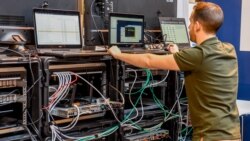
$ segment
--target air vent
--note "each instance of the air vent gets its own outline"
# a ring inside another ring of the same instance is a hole
[[[0,15],[0,25],[5,26],[24,26],[25,24],[25,20],[24,16],[16,16],[4,15]]]

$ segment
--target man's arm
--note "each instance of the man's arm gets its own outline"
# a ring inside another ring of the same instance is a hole
[[[157,55],[146,53],[148,54],[135,54],[121,53],[120,49],[118,47],[114,46],[115,47],[111,47],[108,51],[113,57],[120,60],[132,65],[143,68],[157,69],[170,70],[179,70],[179,68],[172,54],[170,55]]]

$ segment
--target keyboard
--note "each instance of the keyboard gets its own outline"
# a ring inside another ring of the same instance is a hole
[[[91,50],[87,51],[89,50],[83,50],[85,51],[77,52],[66,52],[62,51],[54,52],[45,52],[41,55],[48,56],[53,56],[63,58],[81,57],[85,57],[98,56],[103,56],[110,55],[106,52],[100,52],[99,50],[99,52]]]

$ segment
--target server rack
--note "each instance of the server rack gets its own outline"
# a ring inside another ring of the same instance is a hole
[[[11,57],[1,56],[0,67],[0,90],[1,88],[0,97],[0,111],[1,115],[0,117],[1,121],[0,130],[0,140],[29,140],[32,138],[39,138],[41,134],[40,132],[41,124],[41,112],[39,111],[41,104],[40,98],[41,94],[41,81],[42,77],[41,73],[40,62],[37,58]]]
[[[114,64],[111,58],[106,56],[101,56],[97,57],[89,56],[90,57],[68,58],[66,59],[50,57],[43,57],[43,67],[45,79],[44,78],[43,99],[44,118],[43,121],[43,135],[46,136],[46,140],[50,140],[53,132],[51,130],[51,125],[59,127],[69,124],[76,116],[75,109],[72,105],[77,104],[80,110],[81,115],[77,120],[79,121],[69,130],[61,132],[68,136],[77,137],[92,140],[110,140],[115,141],[118,137],[118,130],[119,126],[110,109],[101,96],[85,82],[87,81],[92,84],[106,97],[111,104],[114,114],[116,114],[119,120],[122,107],[119,96],[117,96],[117,91],[110,87],[109,85],[116,87],[117,79],[114,74],[116,74],[116,70],[109,70]],[[52,111],[48,113],[49,109],[47,108],[51,103],[51,96],[56,92],[50,89],[58,89],[58,82],[59,80],[57,74],[63,72],[69,72],[73,79],[75,79],[73,74],[78,75],[78,79],[68,89],[69,94],[59,101]],[[80,80],[80,77],[84,78],[86,81]]]
[[[169,107],[169,111],[172,107],[172,113],[176,113],[178,109],[174,104],[176,100],[176,96],[179,92],[178,83],[178,78],[177,73],[173,71],[151,70],[151,74],[153,78],[149,83],[155,92],[152,98],[151,88],[146,88],[144,92],[139,94],[142,98],[142,105],[138,104],[136,107],[139,112],[139,116],[134,121],[140,120],[136,125],[140,127],[139,129],[134,129],[130,127],[126,127],[122,128],[122,132],[121,133],[123,137],[122,140],[128,141],[137,140],[171,140],[178,140],[178,130],[177,132],[178,124],[178,116],[170,120],[163,120],[166,116],[157,103],[156,105],[154,100],[158,99],[161,104],[164,105],[164,109]],[[121,62],[120,66],[122,71],[120,74],[122,78],[121,81],[121,85],[120,90],[126,95],[131,92],[132,101],[136,103],[136,100],[139,104],[138,100],[139,96],[134,93],[141,91],[140,90],[144,87],[148,80],[147,75],[147,70],[134,67],[125,63]],[[136,108],[130,105],[129,101],[127,97],[124,109],[124,121],[128,116],[130,113],[132,118],[134,113],[130,111]],[[145,132],[147,128],[154,127],[161,124],[160,129],[156,130]],[[135,75],[136,72],[138,79],[134,81]],[[132,92],[129,90],[132,86],[134,90]],[[143,118],[139,117],[144,114]],[[141,112],[144,110],[144,113]],[[158,85],[151,85],[156,84]]]
[[[55,86],[57,79],[55,73],[68,71],[77,73],[91,81],[103,92],[105,96],[109,97],[111,101],[114,101],[114,110],[119,120],[123,121],[128,112],[131,107],[125,103],[125,110],[121,105],[122,100],[118,91],[112,87],[118,88],[121,92],[126,93],[131,85],[131,81],[134,77],[131,77],[131,70],[127,68],[135,69],[142,81],[145,81],[146,75],[144,70],[129,65],[106,56],[93,57],[71,58],[64,59],[52,57],[41,57],[42,60],[36,59],[28,60],[18,59],[19,61],[4,59],[0,62],[1,68],[13,68],[7,70],[19,70],[14,68],[21,68],[22,72],[26,73],[27,86],[26,91],[28,90],[27,101],[28,108],[30,115],[25,114],[28,119],[27,125],[34,136],[38,139],[42,137],[46,137],[39,140],[50,140],[51,132],[49,126],[53,124],[60,126],[70,123],[70,118],[67,118],[53,115],[49,115],[45,108],[49,103],[49,97],[51,94],[50,85]],[[130,130],[128,127],[124,127],[119,124],[108,109],[107,109],[104,114],[100,114],[95,117],[90,117],[80,120],[72,130],[62,132],[70,136],[90,136],[94,137],[93,140],[105,140],[109,141],[124,140],[133,140],[151,137],[154,139],[160,138],[166,136],[171,137],[171,140],[177,140],[178,136],[178,118],[175,118],[163,124],[162,129],[148,134],[130,134],[133,136],[126,136]],[[175,71],[170,71],[167,78],[164,82],[154,88],[159,95],[158,96],[162,103],[168,107],[172,107],[174,105],[176,98],[175,94],[179,93],[178,75]],[[163,113],[154,113],[160,110],[152,106],[150,107],[145,117],[142,121],[138,123],[142,128],[151,127],[162,121]],[[14,140],[18,139],[23,140],[31,140],[30,136],[23,128],[22,131],[5,134],[3,139]],[[163,80],[167,74],[167,71],[154,70],[152,72],[155,82],[158,81]],[[99,134],[110,130],[110,128],[116,128],[114,133],[109,132],[104,134],[106,136],[100,137]],[[31,126],[33,123],[37,127],[39,134],[36,133]],[[91,91],[88,87],[81,84],[82,87],[89,90],[82,90],[87,93]],[[137,89],[142,86],[143,82],[141,82],[136,84]],[[145,101],[148,100],[149,104],[151,99],[146,97]],[[56,121],[48,121],[52,117]],[[178,111],[174,107],[173,112]],[[132,133],[138,133],[135,129]],[[34,74],[34,78],[32,78],[32,71]],[[40,110],[43,110],[43,114],[41,114]],[[28,116],[32,117],[31,121]],[[162,139],[163,140],[167,140],[170,138]],[[33,89],[29,90],[31,86]],[[71,94],[74,88],[70,92]],[[67,103],[66,105],[70,107]]]

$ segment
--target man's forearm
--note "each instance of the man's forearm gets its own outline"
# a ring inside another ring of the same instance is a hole
[[[151,68],[149,60],[150,60],[150,55],[152,54],[134,54],[122,53],[117,56],[115,57],[118,59],[132,65],[142,68]]]
[[[116,54],[118,55],[114,57],[129,64],[142,68],[158,69],[169,70],[179,70],[179,68],[174,59],[173,55],[163,55],[147,54],[135,54],[119,53],[121,54]]]

